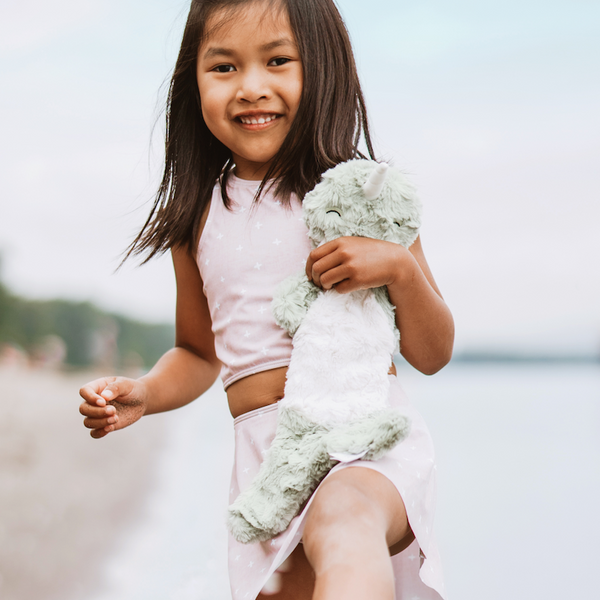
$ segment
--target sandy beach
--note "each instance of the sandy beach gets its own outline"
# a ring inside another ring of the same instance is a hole
[[[135,520],[147,491],[152,488],[157,458],[163,445],[165,419],[146,418],[126,433],[117,432],[102,440],[93,440],[83,425],[78,410],[80,385],[96,376],[92,372],[67,374],[19,368],[1,368],[0,374],[0,597],[5,600],[80,600],[101,587],[102,565],[114,547],[123,528]]]

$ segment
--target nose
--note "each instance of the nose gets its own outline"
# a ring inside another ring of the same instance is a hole
[[[271,93],[268,81],[268,74],[262,69],[255,67],[244,72],[240,80],[240,85],[236,96],[238,101],[242,102],[255,103],[262,99],[268,99]]]

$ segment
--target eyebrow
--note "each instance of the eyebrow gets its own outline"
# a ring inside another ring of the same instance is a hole
[[[207,59],[220,56],[230,57],[236,53],[233,50],[222,47],[210,47],[202,58]],[[260,51],[270,51],[279,47],[288,46],[294,47],[297,45],[288,38],[282,38],[265,44],[260,47]]]

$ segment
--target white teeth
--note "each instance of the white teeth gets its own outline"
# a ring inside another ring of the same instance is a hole
[[[262,124],[270,122],[276,119],[276,115],[270,115],[268,116],[262,116],[257,118],[255,117],[239,117],[241,122],[244,124]]]

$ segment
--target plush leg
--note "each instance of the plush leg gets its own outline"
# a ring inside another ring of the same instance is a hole
[[[229,508],[228,526],[233,536],[239,541],[244,543],[268,540],[287,528],[290,522],[298,513],[300,508],[335,463],[330,457],[326,445],[325,438],[329,430],[307,419],[292,409],[280,408],[275,438],[255,479],[238,497]]]
[[[365,460],[377,460],[407,436],[410,430],[410,420],[396,409],[388,408],[374,413],[364,418],[336,428],[328,432],[326,441],[327,451],[332,454],[362,455]]]

